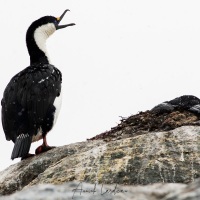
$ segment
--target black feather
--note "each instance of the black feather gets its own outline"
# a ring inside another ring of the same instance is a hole
[[[30,57],[30,66],[21,71],[12,78],[5,89],[1,103],[2,105],[2,123],[5,134],[7,140],[11,140],[14,142],[14,146],[11,158],[12,159],[19,157],[26,157],[29,151],[32,140],[32,136],[37,134],[40,129],[42,130],[42,134],[43,138],[53,127],[55,110],[54,102],[56,98],[61,92],[62,74],[57,68],[50,64],[46,55],[38,46],[34,37],[35,30],[39,27],[48,23],[52,23],[56,26],[58,23],[56,18],[51,16],[46,16],[32,23],[27,32],[26,39],[27,46]]]
[[[32,138],[30,135],[26,134],[26,135],[21,136],[23,135],[21,135],[16,139],[14,147],[12,153],[11,158],[12,160],[19,157],[23,157],[27,155],[29,152],[31,144]]]

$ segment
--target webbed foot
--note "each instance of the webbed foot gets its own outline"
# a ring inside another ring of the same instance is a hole
[[[46,152],[56,147],[54,146],[48,146],[42,145],[38,147],[37,148],[35,151],[36,156],[37,155],[41,153]]]

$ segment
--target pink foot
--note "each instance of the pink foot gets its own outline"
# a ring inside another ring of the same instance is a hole
[[[48,151],[56,147],[52,146],[46,146],[42,145],[38,147],[37,148],[35,151],[36,156],[37,155],[44,152]]]

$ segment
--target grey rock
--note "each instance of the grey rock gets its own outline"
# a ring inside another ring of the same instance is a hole
[[[53,185],[49,184],[39,185],[34,186],[24,189],[9,196],[0,197],[0,200],[67,200],[71,199],[78,200],[103,200],[101,199],[110,200],[200,200],[200,179],[199,179],[188,185],[184,184],[172,183],[157,183],[152,185],[144,186],[125,186],[113,184],[114,185],[91,184],[83,182],[70,182],[60,185]]]
[[[47,152],[34,157],[29,158],[11,166],[0,173],[0,200],[43,200],[88,199],[94,200],[103,199],[110,200],[114,199],[143,200],[195,200],[200,199],[200,166],[200,128],[199,124],[200,120],[199,109],[200,108],[199,99],[193,96],[182,96],[173,100],[161,104],[149,111],[141,112],[126,119],[122,118],[121,123],[115,127],[84,142],[77,143],[55,148]],[[164,113],[159,111],[164,109]]]
[[[50,184],[57,185],[76,180],[86,182],[93,184],[97,182],[100,184],[142,185],[157,183],[190,183],[200,176],[200,127],[196,126],[184,126],[171,131],[155,132],[151,132],[133,137],[128,137],[116,140],[112,140],[108,142],[101,140],[95,140],[72,144],[56,148],[38,156],[24,160],[16,164],[9,167],[0,173],[0,194],[4,195],[13,193],[13,192],[28,188],[33,185],[44,184]]]
[[[198,179],[193,182],[189,184],[184,189],[184,187],[182,188],[177,189],[179,190],[175,190],[164,197],[163,200],[199,200],[200,198],[200,179]]]
[[[20,190],[26,186],[30,184],[31,181],[40,176],[40,174],[49,168],[50,168],[58,164],[65,157],[67,157],[81,151],[79,150],[81,150],[85,151],[91,148],[92,148],[91,145],[93,146],[95,142],[91,143],[91,144],[85,145],[85,142],[81,142],[83,143],[78,143],[65,146],[56,148],[52,150],[34,157],[23,160],[20,162],[16,164],[12,165],[6,169],[0,172],[0,194],[10,194],[17,190]],[[100,140],[98,143],[101,144]]]

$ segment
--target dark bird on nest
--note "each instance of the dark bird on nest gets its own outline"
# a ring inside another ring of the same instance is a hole
[[[30,66],[29,66],[14,76],[10,81],[5,89],[1,103],[2,107],[2,123],[5,134],[7,140],[11,140],[14,142],[14,146],[11,157],[13,159],[20,157],[23,159],[32,156],[29,152],[32,141],[33,142],[43,139],[43,144],[36,149],[35,153],[38,154],[52,149],[53,147],[48,146],[46,136],[48,132],[52,129],[57,119],[61,103],[61,92],[62,74],[57,68],[50,63],[46,48],[46,39],[55,32],[55,31],[66,27],[76,25],[73,23],[64,25],[60,25],[60,22],[68,10],[65,10],[63,14],[58,18],[51,16],[45,16],[33,22],[28,29],[26,35],[26,42],[30,58]]]
[[[199,115],[200,115],[200,99],[192,95],[185,95],[178,97],[172,100],[163,102],[164,103],[159,104],[152,109],[150,110],[156,114],[161,114],[166,112],[169,113],[175,110],[187,110],[194,113],[194,114]]]

